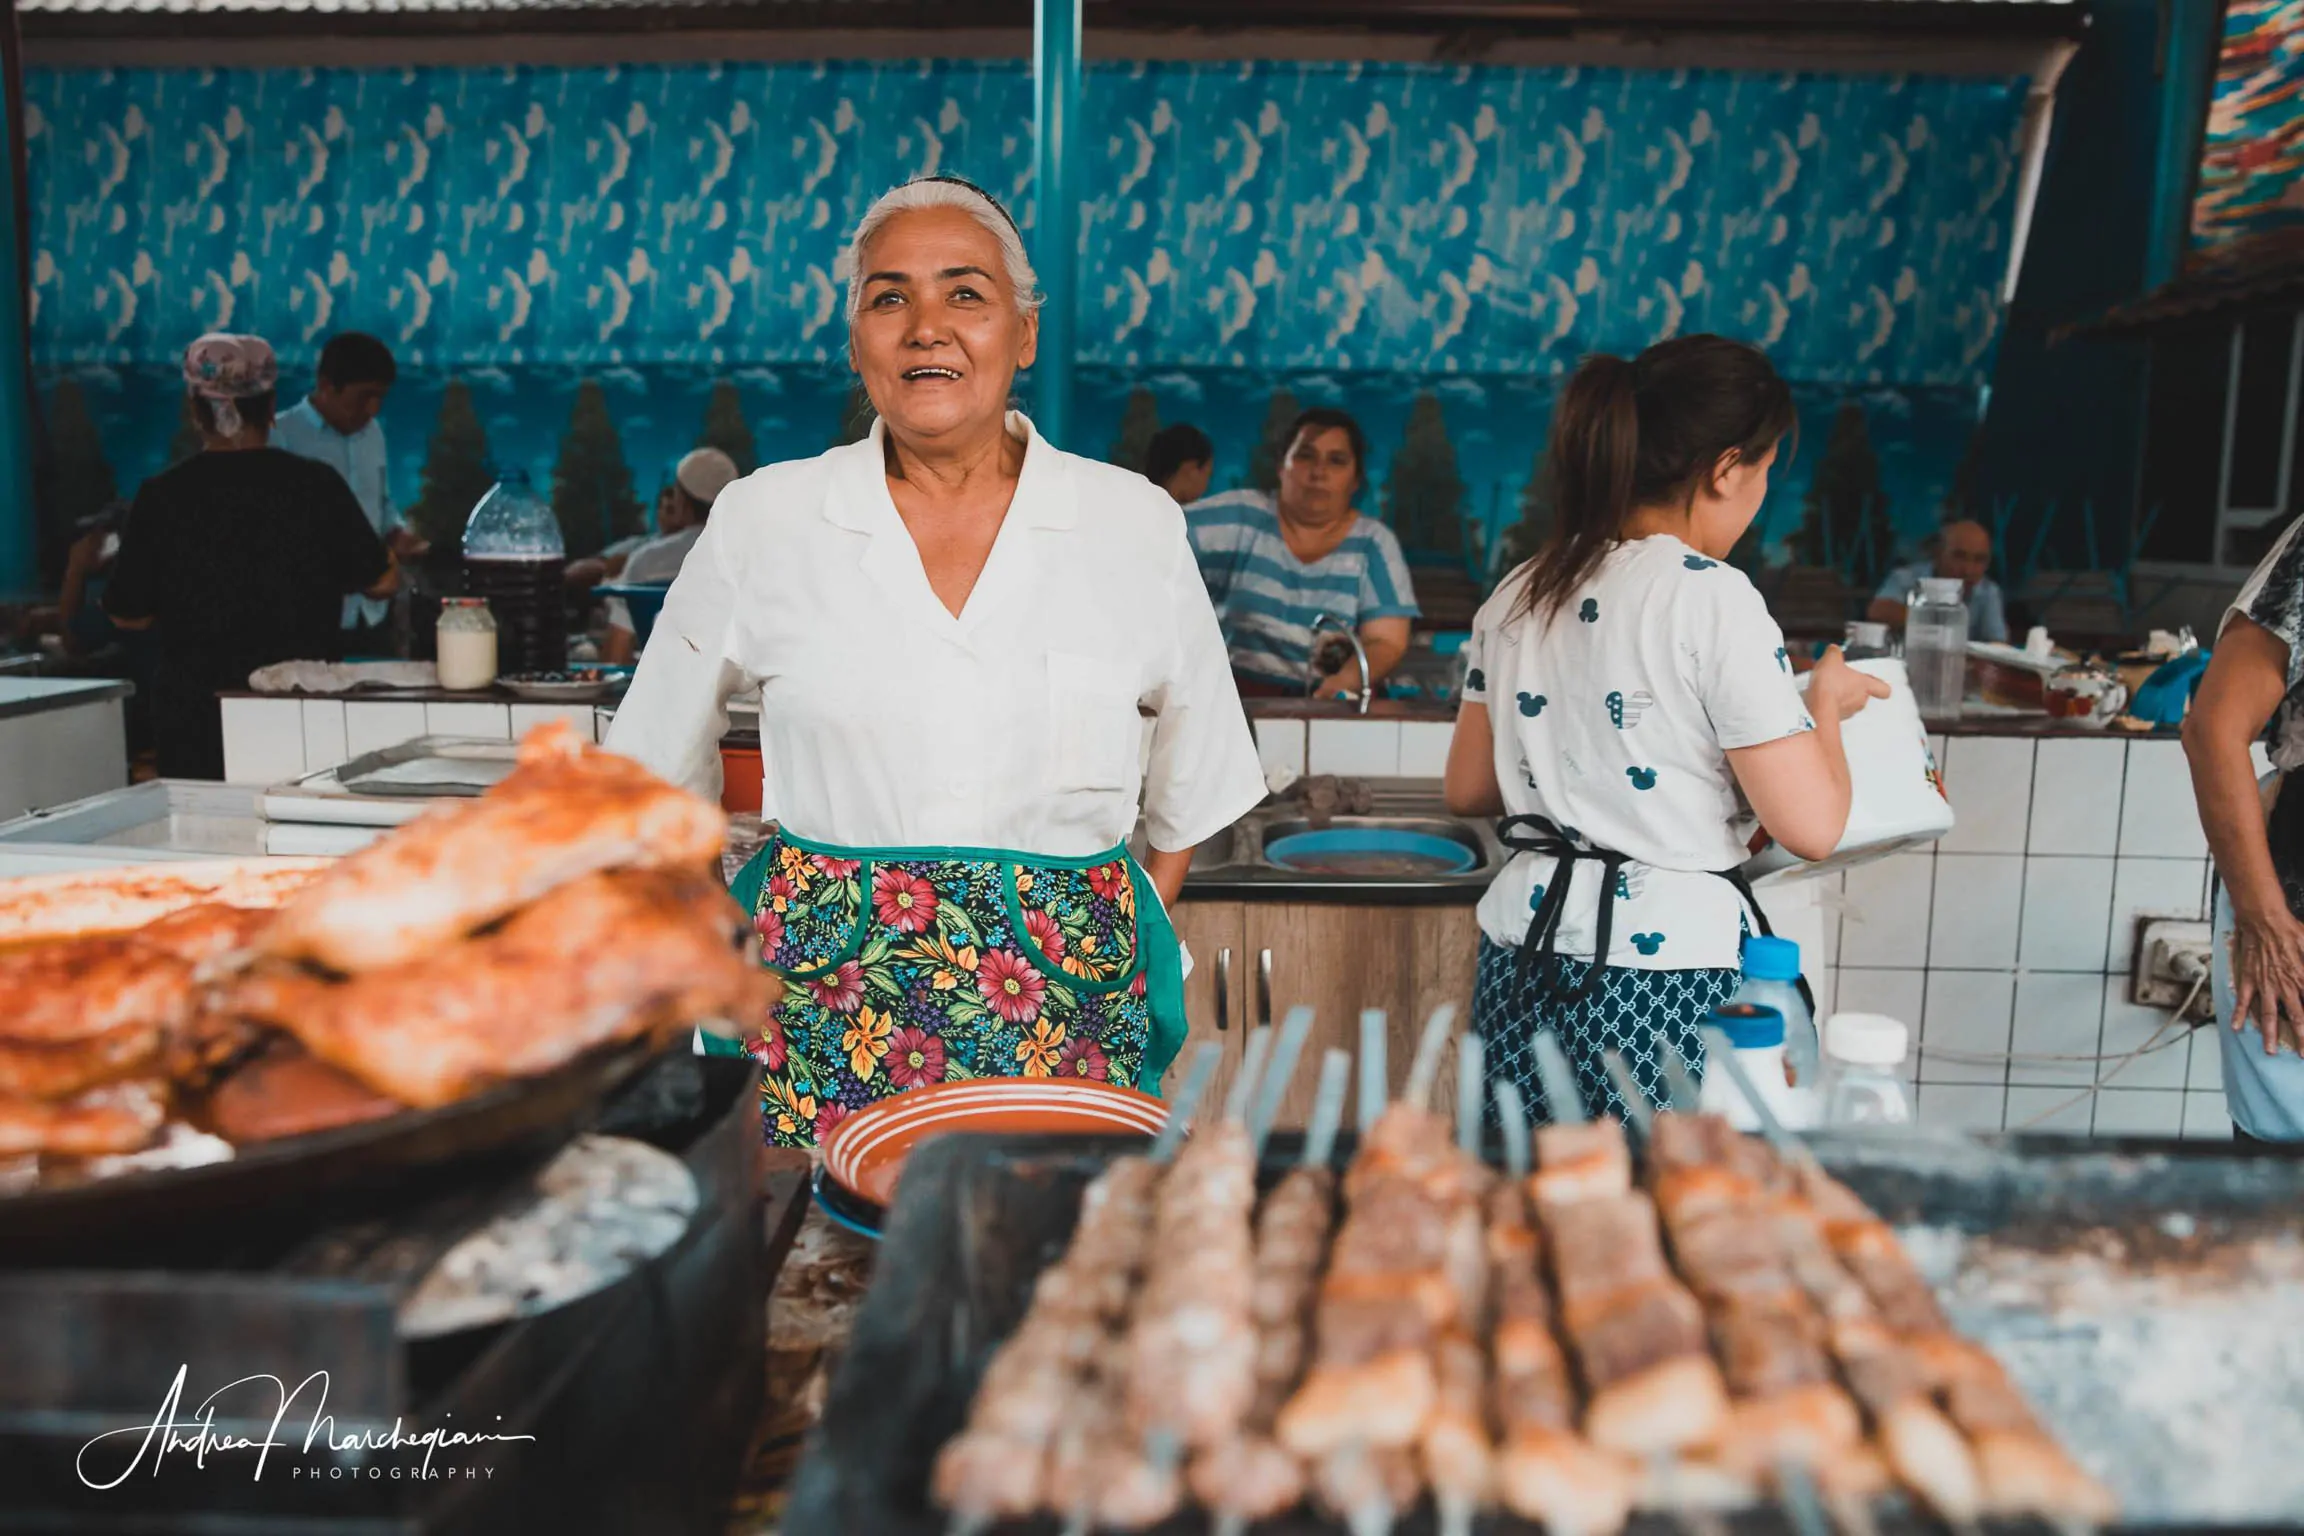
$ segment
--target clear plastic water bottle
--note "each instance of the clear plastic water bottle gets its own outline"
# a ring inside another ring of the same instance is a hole
[[[1819,1081],[1819,1057],[1814,1019],[1798,985],[1801,973],[1798,943],[1777,936],[1747,935],[1741,944],[1743,981],[1731,1001],[1738,1004],[1753,1004],[1775,1010],[1784,1020],[1785,1054],[1792,1070],[1792,1083],[1814,1091]]]
[[[1791,1129],[1804,1129],[1815,1123],[1817,1106],[1814,1094],[1790,1083],[1786,1059],[1787,1021],[1776,1008],[1764,1004],[1732,1001],[1719,1007],[1706,1022],[1725,1036],[1744,1077],[1763,1098],[1778,1124]],[[1759,1131],[1763,1123],[1734,1076],[1715,1062],[1705,1074],[1697,1106],[1702,1112],[1720,1115],[1742,1131]]]
[[[1957,719],[1966,690],[1969,611],[1960,579],[1931,577],[1921,580],[1919,598],[1909,607],[1905,635],[1905,662],[1912,684],[1915,703],[1925,719]]]
[[[1823,1123],[1835,1127],[1868,1127],[1909,1124],[1913,1118],[1910,1097],[1900,1070],[1909,1046],[1909,1030],[1901,1021],[1881,1015],[1839,1012],[1828,1019],[1824,1033],[1826,1061],[1822,1111]]]

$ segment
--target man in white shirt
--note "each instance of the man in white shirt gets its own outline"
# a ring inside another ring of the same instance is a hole
[[[704,527],[714,503],[727,485],[740,477],[734,460],[718,448],[700,447],[686,454],[677,465],[668,495],[660,502],[658,536],[636,547],[626,559],[619,579],[627,584],[668,584],[675,580]],[[607,604],[607,632],[602,645],[602,660],[614,664],[629,664],[637,654],[636,626],[624,599],[611,596]]]
[[[377,416],[396,378],[396,362],[387,345],[374,336],[348,331],[332,337],[322,348],[313,389],[304,401],[277,416],[270,444],[335,468],[349,486],[372,528],[401,561],[420,558],[429,547],[407,527],[390,494],[385,437]],[[342,613],[347,655],[390,648],[385,627],[391,610],[386,600],[347,596]]]
[[[1899,629],[1906,619],[1908,601],[1924,576],[1961,579],[1970,611],[1970,639],[2005,643],[2009,633],[2001,588],[1988,576],[1992,555],[1992,535],[1982,524],[1967,519],[1944,524],[1933,539],[1932,560],[1891,570],[1871,602],[1866,617]]]

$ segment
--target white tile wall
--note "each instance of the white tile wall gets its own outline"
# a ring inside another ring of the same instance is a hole
[[[2006,971],[1932,971],[1928,973],[1920,1044],[1919,1081],[1924,1084],[2001,1084],[2007,1082],[2006,1054],[2010,1051],[2014,975]]]
[[[2101,1089],[2096,1096],[2093,1130],[2096,1136],[2153,1136],[2172,1137],[2182,1134],[2188,1095],[2179,1091],[2113,1088]]]
[[[2025,850],[2034,768],[2034,744],[2030,739],[1966,735],[1949,740],[1943,764],[1946,785],[1956,810],[1956,826],[1937,847],[1943,853],[2021,854]]]
[[[2105,977],[2092,973],[2024,973],[2017,980],[2011,1051],[2019,1060],[2011,1060],[2008,1081],[2015,1086],[2087,1087],[2093,1083],[2105,1002]],[[2086,1130],[2086,1109],[2080,1115],[2081,1130]]]
[[[358,757],[426,734],[426,707],[422,703],[400,702],[366,702],[352,701],[345,704],[347,753],[351,757]]]
[[[2091,1134],[2094,1109],[2092,1094],[2069,1087],[2011,1086],[2007,1092],[2006,1129],[2011,1132],[2021,1131],[2032,1134],[2061,1134],[2085,1137]]]
[[[2113,808],[2120,805],[2128,744],[2117,740],[2049,740],[2038,743],[2034,769],[2028,849],[2034,855],[2112,855],[2118,851],[2120,821]]]
[[[2194,1138],[2230,1140],[2233,1126],[2222,1092],[2187,1091],[2184,1095],[2184,1112],[2181,1135]]]
[[[2205,859],[2208,849],[2199,820],[2188,767],[2180,742],[2155,740],[2130,742],[2120,824],[2120,854],[2134,856]]]
[[[2205,919],[2208,864],[2203,859],[2121,858],[2116,861],[2107,970],[2125,973],[2132,962],[2138,917],[2148,915]]]
[[[1399,772],[1402,776],[1436,778],[1444,774],[1453,731],[1452,723],[1412,722],[1401,724]]]
[[[2122,974],[2104,977],[2105,1004],[2099,1082],[2108,1080],[2119,1089],[2183,1089],[2187,1082],[2191,1047],[2188,1027],[2171,1020],[2167,1010],[2133,1004],[2127,1000],[2128,978]]]
[[[1918,1090],[1916,1113],[1922,1123],[1941,1129],[1998,1133],[2004,1127],[2008,1090],[1998,1085],[1969,1085],[1925,1084]]]
[[[2016,963],[2026,861],[2019,854],[1944,854],[1937,858],[1928,951],[1929,967],[2006,970]]]
[[[1399,721],[1321,719],[1308,722],[1308,773],[1354,776],[1397,776],[1401,767],[1401,729]]]
[[[2221,1098],[2223,1085],[2222,1056],[2222,1031],[2226,1027],[2218,1022],[2193,1030],[2189,1055],[2189,1069],[2186,1085],[2189,1090],[2214,1092]]]
[[[449,735],[494,740],[511,740],[511,731],[508,708],[502,704],[477,702],[433,702],[424,704],[427,734]]]
[[[345,702],[338,699],[305,699],[301,705],[304,769],[307,773],[338,765],[348,760],[351,754],[347,750]]]
[[[1845,875],[1839,961],[1842,966],[1873,967],[1923,967],[1928,960],[1928,931],[1937,861],[1929,852],[1892,856],[1852,868]]]
[[[2018,962],[2026,969],[2102,972],[2106,966],[2108,923],[2115,872],[2113,859],[2101,857],[2034,857],[2024,860],[2021,937]]]
[[[1257,720],[1253,726],[1261,764],[1268,777],[1277,769],[1283,768],[1300,777],[1305,773],[1307,735],[1305,722],[1300,720]]]
[[[225,754],[225,779],[229,783],[267,785],[299,777],[304,771],[304,723],[299,701],[293,698],[229,698],[221,701]]]

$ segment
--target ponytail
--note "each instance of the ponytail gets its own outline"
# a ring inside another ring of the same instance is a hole
[[[1527,582],[1512,610],[1514,620],[1534,613],[1547,621],[1591,576],[1641,506],[1689,504],[1722,456],[1733,451],[1747,462],[1759,458],[1796,428],[1796,413],[1788,387],[1756,347],[1702,333],[1657,344],[1631,360],[1603,354],[1586,358],[1566,384],[1555,410],[1543,471],[1554,521],[1546,545],[1524,566]]]

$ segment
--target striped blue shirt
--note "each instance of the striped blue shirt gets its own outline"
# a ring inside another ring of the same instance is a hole
[[[1381,523],[1362,515],[1337,547],[1315,562],[1300,562],[1285,542],[1273,496],[1245,488],[1199,500],[1186,509],[1188,535],[1237,674],[1294,688],[1306,685],[1312,654],[1312,620],[1324,613],[1356,630],[1371,619],[1414,616],[1418,613],[1408,568],[1395,534]]]

